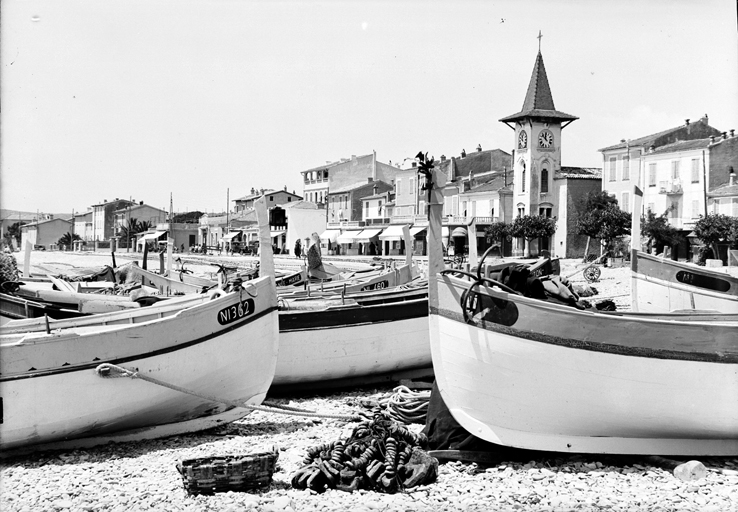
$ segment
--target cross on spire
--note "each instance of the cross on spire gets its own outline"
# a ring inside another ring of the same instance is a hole
[[[539,35],[537,37],[539,44],[539,53],[541,50],[541,43],[542,35],[540,29],[539,31]]]

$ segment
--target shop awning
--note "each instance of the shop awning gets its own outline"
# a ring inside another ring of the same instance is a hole
[[[140,238],[138,242],[140,243],[146,241],[158,240],[163,235],[167,234],[167,231],[157,231],[153,233],[149,233]]]
[[[383,240],[392,241],[399,241],[403,239],[403,234],[402,225],[391,225],[386,229],[379,235],[379,239]]]
[[[242,234],[242,231],[237,231],[235,232],[231,232],[227,234],[222,237],[222,240],[228,241],[232,241],[235,237],[236,238],[240,239],[240,235]]]
[[[342,244],[346,244],[353,243],[354,239],[362,232],[359,230],[352,230],[350,231],[346,231],[341,234],[337,237],[336,242]]]
[[[285,230],[276,230],[274,231],[270,231],[270,234],[271,238],[274,238],[279,236],[285,233],[287,231]]]
[[[366,229],[358,233],[360,234],[355,237],[355,241],[360,242],[366,242],[372,239],[377,237],[382,231],[382,229]]]
[[[410,229],[410,235],[413,237],[427,230],[427,226],[425,227],[414,227]]]
[[[457,227],[452,231],[451,236],[454,237],[465,237],[467,236],[467,232],[466,228],[462,227]]]
[[[326,240],[331,242],[332,243],[336,242],[336,240],[341,232],[338,230],[326,230],[321,234],[319,238],[322,240]]]

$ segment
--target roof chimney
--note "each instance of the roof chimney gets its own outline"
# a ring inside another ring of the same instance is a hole
[[[685,119],[685,122],[686,126],[689,126],[690,122],[690,119]]]
[[[476,148],[478,152],[481,152],[482,151],[482,147],[481,144],[478,144],[477,148]]]
[[[371,177],[366,178],[368,179],[368,183],[372,183],[373,182],[373,178]]]
[[[706,112],[701,120],[704,120],[704,123],[707,124],[708,124],[709,120],[707,113]]]
[[[727,132],[722,132],[722,136],[723,140],[726,140],[727,138]]]
[[[710,135],[710,142],[711,144],[715,142],[715,137],[714,135]]]
[[[734,134],[735,130],[733,129],[731,129],[730,132],[730,137],[733,138],[734,136]]]
[[[462,149],[461,154],[461,158],[464,158],[466,155],[465,149]]]
[[[441,155],[440,160],[441,162],[442,160],[442,162],[446,160],[446,156],[445,155]]]
[[[621,138],[620,143],[625,143],[626,141],[626,139],[622,139]]]
[[[140,201],[139,205],[140,203],[140,205],[144,205],[144,201]]]
[[[732,166],[729,168],[729,172],[730,182],[729,181],[730,186],[732,186],[736,183],[735,182],[736,175]]]
[[[283,190],[286,191],[287,191],[287,187],[288,186],[284,185]]]

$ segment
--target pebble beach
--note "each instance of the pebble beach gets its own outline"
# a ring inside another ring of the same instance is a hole
[[[4,511],[136,511],[141,510],[186,511],[361,511],[501,510],[522,511],[597,510],[630,511],[738,511],[738,458],[708,457],[697,458],[707,470],[698,479],[678,478],[673,471],[640,456],[579,455],[520,451],[505,459],[486,464],[441,460],[436,482],[391,495],[367,491],[347,492],[330,490],[320,495],[312,491],[291,489],[290,476],[301,467],[307,448],[349,436],[354,424],[343,420],[322,419],[255,411],[238,421],[208,431],[169,438],[99,446],[82,450],[37,452],[0,458],[0,509]],[[220,493],[210,496],[188,496],[176,466],[182,460],[204,457],[245,454],[268,451],[275,446],[280,453],[270,487],[253,493]],[[365,405],[393,393],[393,384],[380,386],[289,396],[267,397],[273,402],[332,415],[347,415],[368,411]],[[589,301],[612,300],[620,311],[630,309],[630,269],[601,267],[600,281],[590,284],[597,292]],[[110,254],[32,253],[32,272],[62,272],[66,269],[110,265]],[[586,285],[580,260],[563,260],[560,272],[575,284]],[[119,265],[135,255],[117,255]],[[238,263],[238,258],[219,258],[229,264]],[[409,428],[418,433],[424,425],[412,424]],[[22,255],[17,253],[18,265],[22,268]]]

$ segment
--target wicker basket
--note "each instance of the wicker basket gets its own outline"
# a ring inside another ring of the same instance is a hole
[[[270,485],[278,456],[278,451],[275,446],[272,451],[253,454],[212,457],[185,460],[177,464],[177,468],[183,479],[184,486],[189,495],[193,495],[232,491],[254,491],[266,488]]]

